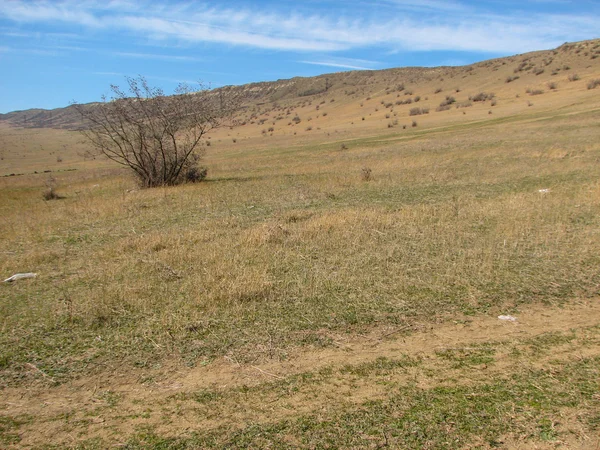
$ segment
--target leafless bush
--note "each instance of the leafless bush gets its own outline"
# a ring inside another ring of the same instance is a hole
[[[224,90],[217,92],[204,89],[195,91],[184,85],[180,85],[173,96],[167,96],[161,89],[150,87],[143,77],[127,78],[127,92],[112,84],[112,97],[94,105],[75,105],[89,127],[81,131],[91,144],[95,152],[131,169],[143,188],[179,184],[197,176],[199,161],[203,153],[203,138],[208,132],[224,123],[238,106],[238,101],[230,91]]]
[[[361,171],[361,179],[366,182],[368,182],[372,180],[372,169],[367,167],[364,167]]]
[[[450,105],[456,102],[456,100],[454,97],[450,96],[446,96],[446,99],[442,102],[440,103],[439,107],[441,108],[443,108],[450,109]],[[437,109],[440,110],[439,108]]]
[[[599,86],[600,86],[600,79],[595,79],[593,80],[592,80],[588,83],[587,88],[589,90],[594,89]]]
[[[569,75],[568,79],[571,83],[572,82],[580,80],[580,78],[578,74],[574,73],[574,74]]]
[[[492,93],[481,92],[473,96],[470,96],[469,99],[470,100],[474,102],[482,102],[487,100],[491,100],[496,96],[494,95],[496,94]]]
[[[62,199],[63,197],[59,195],[56,191],[56,180],[52,177],[50,177],[46,182],[46,188],[43,193],[42,195],[43,199],[47,201],[54,200]]]
[[[413,116],[427,114],[429,113],[429,108],[423,108],[415,107],[410,109],[409,114],[411,116]]]

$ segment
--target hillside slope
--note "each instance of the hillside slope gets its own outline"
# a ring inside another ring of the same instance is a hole
[[[335,73],[306,78],[298,77],[290,79],[224,87],[219,89],[240,91],[246,100],[246,110],[251,112],[240,117],[248,123],[266,112],[286,112],[278,120],[282,120],[297,109],[302,109],[315,100],[341,101],[354,108],[347,118],[354,120],[362,120],[364,102],[374,99],[383,101],[381,110],[387,109],[397,113],[410,111],[409,105],[427,107],[432,113],[449,96],[461,101],[457,106],[467,106],[469,95],[474,96],[481,91],[493,92],[498,96],[509,98],[525,94],[527,89],[533,92],[572,89],[568,84],[570,79],[586,81],[594,76],[600,76],[600,39],[573,43],[567,43],[554,50],[540,51],[508,57],[489,60],[466,66],[425,68],[421,67],[401,68],[372,71],[355,71]],[[72,105],[52,110],[32,109],[0,114],[0,120],[19,127],[40,128],[79,129],[82,125],[80,116]],[[455,95],[461,91],[468,95]],[[549,83],[554,83],[556,87],[549,87]],[[421,101],[421,105],[413,105]]]

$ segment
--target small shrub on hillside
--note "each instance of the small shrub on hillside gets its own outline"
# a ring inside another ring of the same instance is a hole
[[[63,197],[56,193],[56,180],[52,177],[50,177],[46,182],[46,188],[42,195],[44,200],[48,201],[51,200],[55,200],[63,198]]]
[[[51,187],[47,187],[43,194],[43,199],[47,201],[52,200],[56,200],[62,198],[61,196],[57,194],[54,187],[50,186]]]
[[[528,93],[533,96],[536,95],[540,95],[544,93],[544,91],[540,89],[535,89],[531,90],[531,88]]]
[[[514,75],[516,76],[508,76],[505,81],[506,83],[510,83],[520,78],[521,77]]]
[[[569,81],[572,82],[580,80],[580,77],[575,73],[576,74],[571,74],[568,78]]]
[[[418,115],[427,114],[429,113],[429,108],[422,108],[416,107],[410,109],[409,114],[410,116],[414,116]]]
[[[412,124],[411,126],[413,127],[417,127],[418,125],[416,121],[414,120],[413,119]]]
[[[557,88],[557,83],[553,82],[549,82],[551,83],[548,83],[548,88],[551,90],[556,90]]]
[[[438,107],[437,106],[436,111],[439,112],[446,111],[451,109],[451,106],[443,103]]]
[[[442,102],[441,102],[439,106],[442,108],[448,107],[449,110],[450,105],[456,102],[456,100],[454,97],[450,96],[446,96],[446,99]]]
[[[474,102],[482,102],[488,100],[492,100],[495,96],[495,94],[493,93],[480,92],[474,96],[470,96],[469,99],[470,100]]]
[[[372,180],[372,172],[371,168],[365,167],[361,170],[361,179],[366,182],[368,182]]]
[[[587,88],[589,90],[594,89],[599,86],[600,86],[600,79],[595,79],[593,80],[592,80],[588,83]]]
[[[185,174],[185,181],[189,183],[196,183],[201,181],[205,179],[208,173],[208,169],[204,167],[193,166],[188,169]]]
[[[435,94],[442,92],[442,88],[437,88],[434,93],[437,93]]]

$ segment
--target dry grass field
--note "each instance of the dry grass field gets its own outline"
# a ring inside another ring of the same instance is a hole
[[[126,171],[105,161],[84,159],[85,144],[77,132],[0,122],[0,275],[36,271],[37,278],[0,284],[0,448],[456,448],[600,448],[600,88],[587,88],[600,75],[599,40],[550,51],[481,63],[470,67],[433,69],[409,80],[399,92],[400,74],[384,71],[351,86],[352,76],[331,91],[251,105],[237,118],[244,124],[212,133],[205,160],[210,174],[204,183],[139,191]],[[51,184],[61,198],[45,202],[43,192]],[[410,116],[415,106],[430,108],[429,114]],[[492,99],[473,101],[480,92],[495,93]],[[435,111],[449,97],[455,97],[448,110]],[[509,313],[517,322],[497,320]],[[410,96],[413,103],[396,105]]]

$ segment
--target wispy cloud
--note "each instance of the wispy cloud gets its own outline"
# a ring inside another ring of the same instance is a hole
[[[198,62],[203,60],[201,58],[191,57],[189,56],[171,55],[148,53],[124,52],[111,52],[111,55],[123,57],[127,58],[146,59],[159,60],[181,62]]]
[[[380,64],[378,62],[360,59],[344,58],[331,58],[313,60],[302,60],[298,61],[299,63],[313,65],[323,66],[328,67],[349,69],[356,70],[373,70],[377,68]]]
[[[321,13],[286,12],[282,9],[272,11],[216,6],[207,3],[171,2],[159,6],[150,2],[115,1],[101,2],[97,0],[77,1],[73,0],[37,1],[12,0],[0,3],[0,17],[19,23],[68,23],[97,30],[119,30],[142,38],[173,42],[204,43],[216,43],[272,50],[284,50],[300,52],[332,52],[373,47],[416,51],[447,50],[513,53],[555,46],[565,41],[595,37],[598,29],[598,19],[592,15],[557,16],[545,13],[515,14],[508,10],[502,13],[489,13],[490,9],[459,1],[423,0],[377,0],[380,3],[406,12],[402,14],[376,13],[368,18],[357,15],[335,16],[323,9]],[[344,67],[353,65],[333,61],[331,67]],[[311,59],[308,63],[324,65],[323,61]]]

